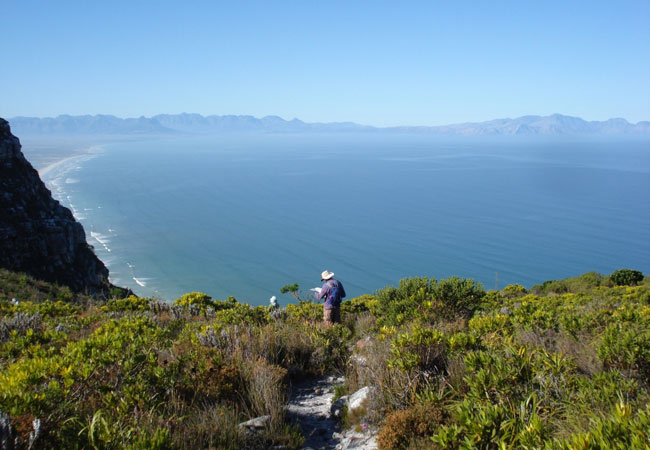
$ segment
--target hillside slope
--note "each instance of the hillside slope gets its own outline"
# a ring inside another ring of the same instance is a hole
[[[0,119],[0,268],[27,273],[39,279],[68,286],[74,291],[84,291],[93,295],[106,295],[111,287],[108,278],[109,272],[87,243],[85,233],[81,224],[77,222],[70,211],[52,198],[51,194],[39,177],[38,173],[24,157],[19,140],[12,134],[7,120]]]

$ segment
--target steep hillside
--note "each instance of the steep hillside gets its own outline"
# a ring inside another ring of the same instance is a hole
[[[0,119],[0,212],[0,267],[13,271],[24,272],[39,279],[64,285],[77,292],[85,292],[97,296],[107,295],[111,287],[108,281],[108,270],[96,256],[86,241],[85,233],[81,224],[76,221],[70,211],[52,198],[51,193],[40,179],[38,173],[24,157],[19,140],[12,134],[7,120]]]

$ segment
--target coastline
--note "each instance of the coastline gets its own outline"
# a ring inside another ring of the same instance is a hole
[[[63,157],[52,162],[43,167],[36,169],[42,179],[53,171],[62,166],[73,161],[85,158],[89,156],[95,155],[104,147],[101,145],[93,145],[81,151],[79,151],[72,155],[62,155]]]

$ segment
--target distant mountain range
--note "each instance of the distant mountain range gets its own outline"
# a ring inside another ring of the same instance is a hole
[[[162,114],[151,117],[129,118],[124,119],[109,115],[89,115],[79,116],[61,115],[55,118],[16,117],[9,119],[12,129],[19,136],[40,135],[89,135],[102,134],[106,135],[125,134],[132,135],[189,133],[190,134],[207,134],[239,132],[297,133],[314,132],[318,133],[341,132],[369,132],[422,133],[426,134],[474,136],[479,135],[650,135],[650,121],[644,121],[634,124],[620,118],[616,118],[605,121],[586,121],[580,118],[555,114],[548,116],[525,116],[513,119],[498,119],[484,122],[455,124],[443,126],[406,126],[382,128],[362,125],[350,122],[320,123],[309,123],[296,119],[287,121],[277,116],[268,116],[261,118],[245,115],[214,115],[206,116],[185,113],[176,115]]]

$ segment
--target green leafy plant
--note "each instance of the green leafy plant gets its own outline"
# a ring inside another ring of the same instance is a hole
[[[633,286],[639,284],[643,279],[643,273],[639,271],[628,269],[619,269],[612,273],[610,276],[611,281],[615,284],[621,286],[619,285]]]

